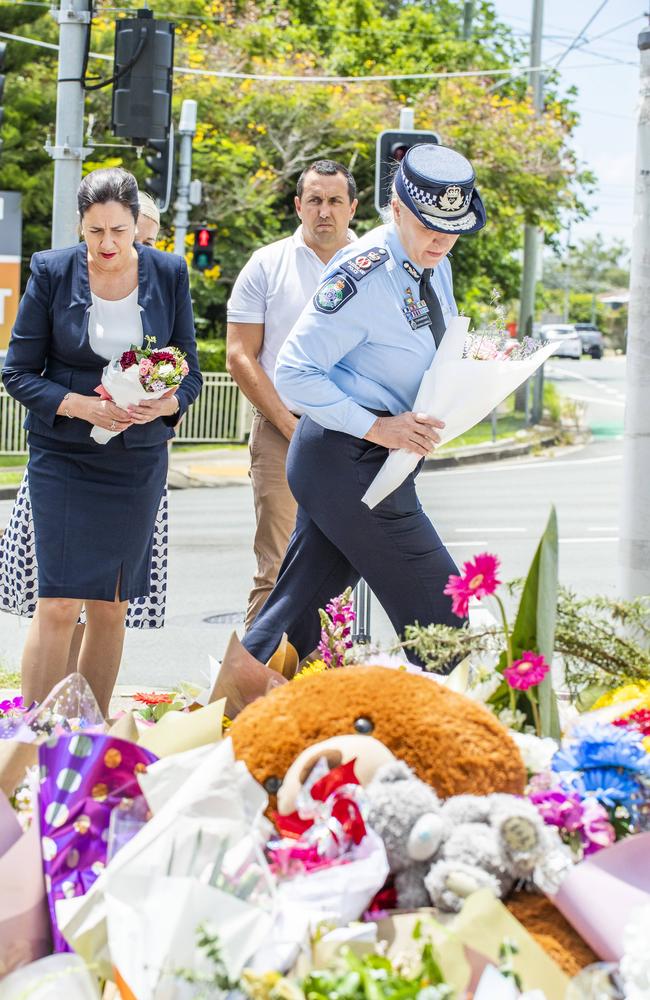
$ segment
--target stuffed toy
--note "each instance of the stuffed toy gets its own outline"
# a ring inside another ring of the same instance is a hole
[[[275,796],[293,762],[306,747],[334,736],[358,734],[372,736],[413,769],[417,776],[444,798],[461,793],[487,794],[496,791],[522,795],[526,781],[526,772],[520,753],[503,726],[484,708],[464,696],[450,691],[426,674],[415,674],[387,667],[357,666],[329,670],[281,685],[243,709],[229,729],[235,752],[271,797],[271,808],[276,807]]]
[[[236,754],[270,795],[271,809],[276,807],[275,797],[294,760],[310,745],[339,735],[370,735],[385,745],[397,759],[404,761],[442,799],[464,794],[483,796],[496,792],[522,795],[526,782],[526,772],[520,753],[506,729],[484,708],[464,696],[447,689],[429,676],[383,667],[357,666],[329,670],[283,684],[249,705],[238,715],[229,730]],[[507,905],[569,976],[574,974],[597,958],[548,900],[533,893],[517,893]]]
[[[534,807],[524,799],[504,794],[483,796],[463,795],[452,797],[444,802],[401,761],[381,767],[365,790],[369,804],[368,823],[383,839],[395,886],[398,908],[410,909],[431,904],[443,911],[459,912],[467,896],[479,888],[488,887],[497,898],[505,898],[517,881],[529,878],[538,862],[552,850],[562,850],[558,835],[545,825]]]
[[[358,735],[344,735],[330,738],[306,748],[295,760],[284,777],[277,795],[277,807],[280,814],[287,815],[295,811],[298,792],[319,760],[325,758],[331,770],[341,765],[354,761],[354,773],[360,785],[365,786],[372,780],[376,772],[385,765],[393,763],[397,760],[384,744],[370,736]]]
[[[396,761],[380,768],[365,790],[368,803],[368,824],[383,840],[391,874],[394,878],[397,906],[401,909],[412,909],[429,905],[430,901],[425,881],[433,857],[438,851],[444,837],[449,834],[441,815],[441,802],[432,788],[418,779],[404,762]]]

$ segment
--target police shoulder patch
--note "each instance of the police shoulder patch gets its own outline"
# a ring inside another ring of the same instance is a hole
[[[386,262],[389,258],[389,252],[383,247],[373,247],[351,258],[340,265],[341,269],[358,281]]]
[[[340,271],[337,271],[324,281],[315,294],[313,301],[315,308],[319,311],[325,313],[333,313],[343,306],[347,300],[356,295],[357,290],[353,283],[348,276]]]

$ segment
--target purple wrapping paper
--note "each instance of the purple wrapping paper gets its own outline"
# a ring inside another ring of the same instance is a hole
[[[39,747],[40,776],[39,809],[44,876],[52,925],[55,951],[69,951],[69,947],[58,931],[55,910],[56,900],[85,894],[106,865],[110,814],[122,801],[142,795],[136,777],[158,758],[154,754],[130,742],[102,734],[80,732],[56,737]]]

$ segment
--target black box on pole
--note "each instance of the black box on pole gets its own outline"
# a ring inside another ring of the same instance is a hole
[[[112,118],[113,134],[130,139],[137,145],[144,145],[147,139],[162,140],[167,138],[170,126],[174,45],[174,22],[154,19],[151,10],[139,10],[136,17],[117,20],[115,28],[114,71],[116,79],[113,85]]]

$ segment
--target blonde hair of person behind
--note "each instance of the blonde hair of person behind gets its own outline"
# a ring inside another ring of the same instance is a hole
[[[157,205],[149,195],[142,191],[138,191],[139,213],[152,220],[158,225],[160,225],[160,212]]]

